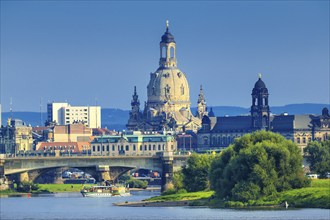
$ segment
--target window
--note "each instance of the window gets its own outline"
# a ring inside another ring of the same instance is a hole
[[[97,151],[100,151],[100,146],[98,145],[97,147]]]
[[[156,145],[153,145],[153,150],[156,150]]]
[[[144,148],[145,152],[147,149],[147,145],[145,145]]]
[[[112,151],[115,151],[115,147],[116,146],[112,145]]]
[[[158,147],[158,151],[162,150],[161,149],[161,145],[159,143]]]
[[[129,151],[129,145],[126,145],[126,149],[124,150]]]
[[[149,143],[149,151],[151,151],[151,145]]]
[[[105,146],[102,146],[102,151],[105,151]]]
[[[136,145],[134,143],[133,147],[133,151],[136,151]]]
[[[166,47],[162,47],[161,52],[163,53],[161,54],[162,58],[166,58]]]
[[[175,47],[171,47],[170,50],[170,57],[173,58],[175,57],[174,48]]]
[[[203,137],[204,145],[208,145],[208,137]]]
[[[303,143],[306,143],[306,139],[307,138],[303,137]]]
[[[109,149],[109,145],[107,145],[107,151],[111,150]]]
[[[300,138],[299,137],[296,139],[298,144],[300,144]]]
[[[140,146],[140,150],[141,152],[143,148],[141,144]]]

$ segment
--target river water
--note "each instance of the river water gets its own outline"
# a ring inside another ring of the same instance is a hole
[[[286,219],[295,220],[330,220],[330,209],[298,209],[262,210],[240,209],[216,209],[196,207],[123,207],[113,206],[114,202],[137,201],[153,196],[159,195],[159,191],[151,192],[143,191],[132,192],[133,196],[127,197],[99,198],[83,198],[80,193],[60,193],[48,195],[41,195],[29,197],[16,197],[0,198],[0,219],[5,220],[9,219],[18,220],[73,220],[77,219],[90,220],[104,220],[108,219],[121,220],[164,220],[181,220],[185,219],[194,220],[218,219],[241,220],[282,220]]]

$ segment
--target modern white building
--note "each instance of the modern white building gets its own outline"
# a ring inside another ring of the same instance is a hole
[[[64,125],[73,124],[79,122],[81,122],[87,125],[88,127],[93,128],[100,128],[101,126],[101,107],[99,106],[71,106],[70,104],[66,103],[58,103],[52,102],[54,103],[48,103],[47,106],[47,118],[48,122],[54,122],[59,125]]]

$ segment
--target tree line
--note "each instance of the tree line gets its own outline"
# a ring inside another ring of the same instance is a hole
[[[227,200],[246,202],[250,200],[256,200],[268,196],[275,196],[280,192],[287,190],[299,188],[310,185],[310,180],[306,178],[303,171],[302,162],[303,158],[300,149],[291,141],[278,134],[264,131],[258,131],[244,136],[235,140],[235,142],[227,148],[216,155],[212,154],[192,154],[188,159],[186,165],[182,167],[182,170],[174,173],[174,188],[166,193],[185,192],[183,191],[193,192],[207,190],[214,190],[216,196],[222,199]],[[330,148],[330,140],[323,142],[311,142],[305,149],[307,161],[310,163],[311,170],[321,174],[321,177],[325,177],[326,173],[330,171],[330,158],[329,154]]]

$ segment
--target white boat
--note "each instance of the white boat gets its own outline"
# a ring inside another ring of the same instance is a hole
[[[110,185],[112,186],[93,186],[89,188],[85,188],[81,190],[83,197],[104,197],[123,196],[130,196],[130,194],[129,189],[123,186],[116,186]]]

